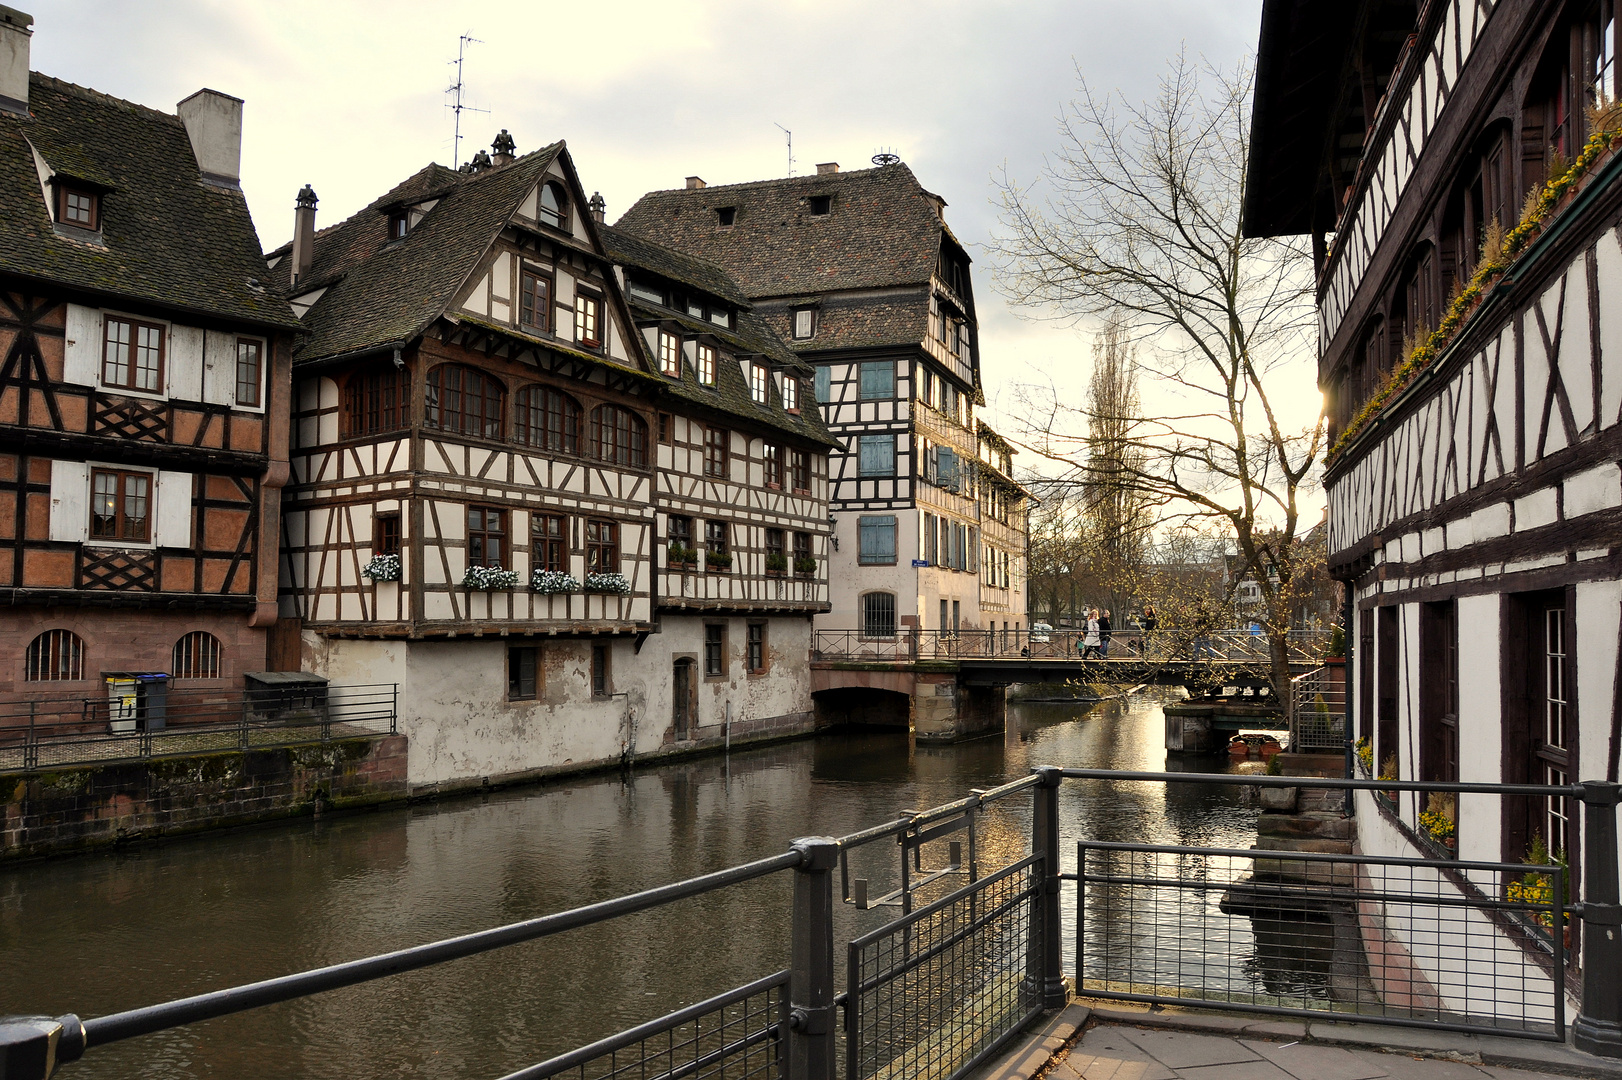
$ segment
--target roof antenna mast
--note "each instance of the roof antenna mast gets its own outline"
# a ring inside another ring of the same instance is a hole
[[[794,168],[795,160],[792,148],[792,131],[780,124],[774,122],[774,126],[785,132],[787,142],[788,164],[788,176],[792,177],[794,174]]]
[[[483,43],[481,39],[474,39],[468,32],[459,36],[458,56],[454,62],[456,70],[456,79],[445,92],[452,96],[452,101],[447,105],[454,113],[453,158],[453,169],[459,167],[460,121],[463,110],[488,113],[487,109],[477,109],[464,104],[464,91],[463,68],[466,45],[476,43]]]

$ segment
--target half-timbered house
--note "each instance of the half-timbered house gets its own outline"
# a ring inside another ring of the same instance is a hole
[[[688,290],[705,314],[632,315],[616,264],[562,142],[518,158],[506,133],[462,172],[431,164],[337,226],[316,232],[314,191],[299,193],[293,241],[269,260],[308,333],[295,354],[292,477],[285,495],[282,612],[300,622],[306,666],[325,674],[400,684],[401,723],[412,739],[411,783],[419,785],[511,778],[726,736],[729,718],[773,732],[810,724],[810,691],[803,656],[822,566],[783,592],[767,564],[774,535],[826,533],[822,491],[782,486],[788,448],[815,456],[827,435],[775,401],[731,423],[745,363],[758,363],[778,385],[793,361],[726,287]],[[681,338],[682,376],[660,373],[660,333]],[[663,634],[672,594],[706,616],[679,620],[680,634]],[[704,554],[694,573],[666,562],[676,539]],[[799,642],[800,661],[774,664],[774,656]],[[825,460],[807,466],[816,484],[824,483]],[[780,473],[773,489],[764,475],[774,457]],[[650,285],[672,275],[636,271]],[[688,524],[672,533],[672,513]]]
[[[1373,770],[1405,779],[1563,783],[1618,777],[1622,555],[1622,414],[1622,158],[1616,147],[1618,19],[1611,0],[1437,0],[1421,4],[1374,0],[1340,5],[1271,0],[1264,4],[1245,225],[1251,235],[1312,235],[1316,254],[1321,344],[1319,375],[1334,444],[1327,468],[1329,566],[1348,586],[1353,734],[1367,741]],[[1580,813],[1565,798],[1463,796],[1455,813],[1459,857],[1522,862],[1534,846],[1567,859],[1580,874]],[[1361,844],[1370,851],[1437,849],[1411,795],[1394,803],[1369,799],[1359,811]]]
[[[830,499],[834,517],[831,610],[818,624],[888,638],[904,627],[939,631],[1024,624],[1024,612],[1003,607],[1009,590],[999,588],[995,614],[983,603],[976,405],[983,405],[970,260],[944,221],[945,200],[921,187],[908,166],[893,162],[849,173],[824,163],[815,175],[721,186],[690,177],[685,188],[647,193],[617,222],[617,228],[708,260],[730,273],[767,323],[816,371],[814,390],[829,430],[842,445],[833,458]],[[1010,571],[1023,581],[1023,533],[1002,537],[1014,560]]]
[[[0,544],[0,701],[109,694],[103,680],[135,672],[193,688],[240,689],[243,673],[265,669],[268,630],[275,622],[275,544],[281,484],[286,476],[289,334],[297,325],[280,290],[267,282],[263,257],[238,180],[242,102],[211,90],[198,91],[168,114],[29,71],[29,17],[0,7]]]

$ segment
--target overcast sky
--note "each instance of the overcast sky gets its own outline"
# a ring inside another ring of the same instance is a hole
[[[489,111],[463,113],[463,160],[506,127],[523,153],[560,137],[567,140],[587,191],[601,190],[611,222],[646,190],[679,186],[690,173],[721,184],[783,176],[789,167],[782,126],[792,130],[797,173],[829,160],[857,169],[883,148],[900,154],[924,185],[948,200],[947,220],[974,255],[996,226],[992,175],[1004,165],[1019,179],[1033,179],[1056,140],[1056,119],[1083,74],[1092,85],[1143,99],[1178,48],[1228,67],[1255,49],[1261,0],[1062,0],[1027,3],[816,2],[597,3],[260,2],[23,0],[35,18],[34,69],[164,110],[204,85],[245,99],[243,184],[265,249],[290,238],[294,193],[309,182],[320,196],[318,226],[342,220],[429,161],[452,162],[452,115],[445,106],[460,34],[472,34],[464,74],[468,104]],[[975,274],[985,385],[994,411],[1011,409],[1013,385],[1054,372],[1064,382],[1083,387],[1090,348],[1085,332],[1014,317],[981,267]],[[1308,367],[1294,400],[1309,413],[1317,404]]]

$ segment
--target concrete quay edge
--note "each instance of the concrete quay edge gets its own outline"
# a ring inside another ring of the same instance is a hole
[[[1010,1050],[973,1074],[973,1080],[1033,1080],[1059,1060],[1086,1028],[1102,1025],[1148,1027],[1195,1032],[1219,1037],[1299,1041],[1303,1043],[1361,1049],[1548,1074],[1561,1074],[1593,1080],[1622,1080],[1622,1061],[1595,1057],[1560,1043],[1353,1022],[1186,1011],[1111,1000],[1077,998],[1064,1008],[1038,1021]]]

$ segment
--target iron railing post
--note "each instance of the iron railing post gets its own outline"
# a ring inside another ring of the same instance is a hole
[[[0,1077],[19,1080],[48,1080],[58,1064],[75,1060],[82,1055],[84,1044],[83,1028],[77,1016],[71,1014],[56,1018],[41,1016],[0,1016]]]
[[[787,1035],[786,1080],[834,1080],[836,1063],[833,907],[832,873],[838,862],[838,844],[833,838],[817,836],[796,839],[791,846],[803,856],[794,876],[789,994],[790,1010]]]
[[[1041,856],[1040,879],[1027,958],[1027,983],[1039,995],[1044,1011],[1063,1008],[1068,997],[1061,970],[1058,797],[1063,772],[1057,766],[1040,766],[1032,770],[1041,778],[1034,791],[1032,853]]]
[[[1584,809],[1584,852],[1582,910],[1582,996],[1580,1009],[1572,1028],[1574,1045],[1581,1051],[1613,1058],[1622,1058],[1622,887],[1619,883],[1617,807],[1622,798],[1622,784],[1606,781],[1585,781],[1580,784]]]

